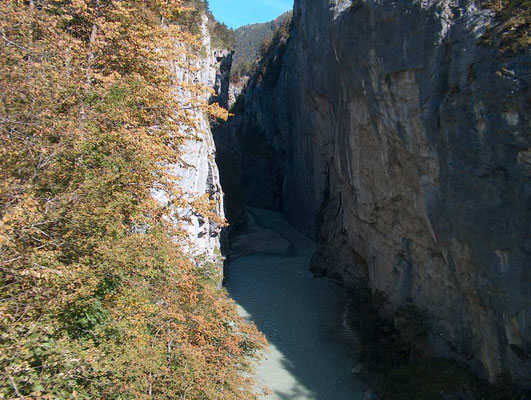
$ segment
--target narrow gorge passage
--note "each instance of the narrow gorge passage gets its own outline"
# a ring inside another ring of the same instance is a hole
[[[271,345],[258,368],[258,382],[273,391],[274,399],[356,400],[364,398],[362,383],[351,373],[356,364],[353,336],[344,326],[342,321],[346,299],[340,286],[326,279],[315,278],[309,270],[309,261],[316,247],[315,243],[297,231],[279,213],[255,208],[248,208],[249,230],[237,237],[233,247],[233,259],[228,266],[226,286],[231,296],[237,303],[242,314],[248,319],[255,322],[259,330],[264,333]]]

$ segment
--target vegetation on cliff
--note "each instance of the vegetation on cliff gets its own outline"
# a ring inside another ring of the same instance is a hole
[[[489,28],[483,40],[485,44],[493,44],[499,41],[501,50],[515,53],[522,50],[528,49],[531,45],[531,0],[488,0],[483,3],[483,6],[491,9],[496,13],[495,21],[495,25]]]
[[[29,1],[5,0],[0,18],[0,286],[0,398],[97,399],[247,399],[254,398],[248,372],[264,340],[254,327],[243,322],[225,293],[217,289],[184,251],[185,234],[165,216],[176,207],[191,207],[198,213],[214,219],[213,205],[205,198],[190,199],[181,192],[165,165],[181,162],[179,146],[197,128],[194,114],[197,110],[223,117],[224,111],[204,101],[205,86],[178,81],[167,66],[188,67],[186,60],[199,53],[197,37],[171,21],[180,21],[187,13],[180,1],[150,0],[115,1],[111,0]],[[170,200],[166,205],[152,199],[153,189],[163,190]],[[184,105],[175,94],[186,91],[191,96]]]
[[[377,391],[383,400],[430,400],[438,398],[457,399],[510,400],[520,400],[524,395],[522,391],[517,389],[509,376],[500,375],[494,385],[485,382],[464,365],[454,360],[434,357],[429,350],[429,322],[424,312],[412,303],[405,303],[392,312],[387,297],[383,292],[377,291],[371,293],[366,289],[359,288],[351,291],[347,322],[356,333],[360,343],[359,358],[364,366],[361,372],[362,377]]]
[[[199,33],[198,28],[200,26],[201,20],[205,14],[208,18],[207,26],[211,39],[212,47],[215,48],[232,50],[235,45],[235,32],[227,26],[227,25],[216,20],[209,8],[208,0],[183,0],[183,6],[187,9],[187,13],[181,13],[178,22],[192,32]]]
[[[232,72],[233,80],[237,80],[243,76],[250,76],[255,62],[260,53],[260,49],[263,47],[265,42],[272,40],[275,33],[281,26],[285,25],[286,21],[290,20],[293,12],[289,11],[270,22],[247,25],[239,28],[234,31],[235,35],[235,55],[234,53]]]
[[[230,112],[242,113],[244,108],[244,94],[248,85],[254,85],[261,84],[269,88],[274,87],[278,80],[283,63],[283,58],[289,42],[292,26],[292,12],[284,14],[286,17],[277,29],[276,29],[271,37],[265,39],[260,48],[257,58],[253,64],[250,71],[241,72],[250,75],[249,81],[245,85],[241,93],[232,107]],[[240,78],[234,77],[235,81]]]
[[[259,56],[253,71],[253,78],[258,83],[264,82],[269,87],[273,87],[278,80],[282,65],[284,55],[287,48],[290,37],[292,25],[291,14],[276,30],[271,38],[268,38],[263,44],[260,50]]]

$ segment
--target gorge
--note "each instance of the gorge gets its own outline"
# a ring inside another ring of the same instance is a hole
[[[4,0],[0,11],[0,399],[279,400],[523,400],[531,398],[531,252],[531,71],[531,0],[295,0],[293,8],[283,0],[231,0],[236,18],[219,23],[213,14],[226,0]]]
[[[477,1],[295,0],[293,20],[276,34],[264,55],[258,60],[245,92],[233,107],[234,118],[214,128],[222,186],[226,196],[226,212],[233,234],[246,225],[245,205],[282,212],[298,230],[318,242],[310,266],[315,275],[328,277],[358,291],[369,290],[369,298],[383,298],[385,305],[378,311],[397,325],[397,313],[411,305],[415,317],[427,320],[426,355],[458,360],[492,383],[506,376],[518,386],[530,389],[530,256],[530,78],[529,25],[522,26],[523,46],[514,38],[513,48],[494,35],[494,43],[486,43],[493,26],[501,26],[491,9]],[[523,1],[521,10],[529,18],[529,9]]]

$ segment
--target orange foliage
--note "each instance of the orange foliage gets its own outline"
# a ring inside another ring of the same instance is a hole
[[[187,68],[198,49],[198,39],[175,23],[185,12],[179,1],[56,0],[30,1],[2,0],[0,20],[0,305],[0,397],[4,398],[243,399],[255,398],[248,373],[264,341],[255,328],[241,320],[227,295],[202,279],[175,239],[184,240],[185,235],[165,218],[171,207],[192,207],[196,213],[215,218],[207,199],[188,199],[163,165],[180,162],[179,145],[197,128],[192,109],[223,116],[226,112],[204,101],[206,88],[178,81],[171,68]],[[165,190],[171,201],[165,206],[152,199],[152,189]],[[184,110],[175,93],[185,88],[190,94],[188,110]]]

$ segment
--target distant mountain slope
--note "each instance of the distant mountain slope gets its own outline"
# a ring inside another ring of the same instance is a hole
[[[199,34],[202,19],[205,14],[208,18],[207,27],[210,35],[212,48],[223,49],[230,49],[234,48],[235,42],[234,31],[225,24],[218,21],[216,19],[209,8],[207,0],[184,0],[183,5],[187,9],[187,13],[182,13],[179,20],[180,24],[188,29],[191,33]]]
[[[275,30],[279,28],[283,23],[291,17],[293,11],[289,11],[270,22],[247,25],[239,28],[235,30],[235,51],[233,59],[232,76],[244,76],[249,75],[250,71],[255,60],[262,45],[267,39],[272,37]]]

